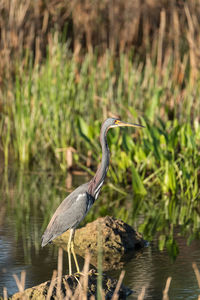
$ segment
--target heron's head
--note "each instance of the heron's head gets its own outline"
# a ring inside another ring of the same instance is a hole
[[[124,122],[119,119],[115,118],[109,118],[105,120],[102,126],[106,131],[111,128],[118,127],[145,127],[139,124],[135,124]]]

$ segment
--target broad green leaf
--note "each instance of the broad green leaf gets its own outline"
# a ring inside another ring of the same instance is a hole
[[[133,164],[132,164],[131,168],[132,174],[132,184],[133,190],[136,194],[140,194],[145,195],[147,194],[147,192],[139,175]]]

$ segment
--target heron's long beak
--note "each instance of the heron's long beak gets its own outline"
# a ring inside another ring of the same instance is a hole
[[[116,126],[125,127],[140,127],[145,128],[145,126],[138,124],[127,123],[120,120],[116,120],[115,123]]]

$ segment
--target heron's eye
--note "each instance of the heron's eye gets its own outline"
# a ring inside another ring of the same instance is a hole
[[[115,125],[118,125],[120,122],[120,120],[115,120]]]

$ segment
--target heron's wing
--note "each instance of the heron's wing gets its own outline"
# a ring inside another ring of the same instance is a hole
[[[87,191],[88,184],[83,184],[75,190],[68,196],[64,199],[55,212],[47,227],[47,228],[43,235],[42,240],[42,246],[44,246],[58,236],[70,228],[76,228],[81,221],[85,216],[87,212],[90,205],[90,200],[88,196]]]

